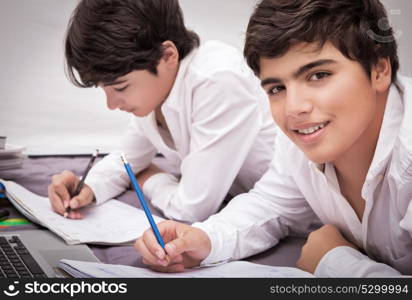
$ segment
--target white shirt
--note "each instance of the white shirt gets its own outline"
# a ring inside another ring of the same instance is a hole
[[[180,180],[170,174],[163,173],[152,176],[144,184],[143,191],[153,205],[162,211],[167,218],[190,222],[203,220],[218,210],[229,191],[233,195],[249,191],[268,168],[272,157],[276,128],[271,116],[269,102],[259,80],[247,66],[241,54],[234,48],[219,42],[214,41],[206,43],[193,51],[181,61],[173,88],[161,108],[171,135],[168,137],[160,132],[156,122],[154,112],[143,118],[133,116],[118,150],[108,155],[92,168],[85,182],[91,187],[98,203],[119,195],[129,186],[129,179],[119,156],[119,152],[123,150],[135,174],[149,165],[157,152],[162,153],[165,157],[181,174]]]
[[[212,252],[201,264],[208,264],[226,260],[243,258],[272,247],[282,238],[290,234],[307,232],[310,224],[319,218],[322,223],[335,225],[349,241],[363,249],[366,255],[350,247],[337,247],[330,251],[322,258],[315,271],[316,276],[346,277],[387,276],[406,274],[412,275],[412,78],[399,78],[404,92],[403,98],[394,86],[391,87],[375,154],[362,189],[362,196],[366,203],[362,221],[360,222],[355,212],[340,192],[335,170],[331,164],[317,165],[307,159],[302,151],[281,132],[277,135],[275,143],[275,156],[268,171],[250,192],[236,197],[219,213],[211,217],[203,223],[193,224],[206,231],[212,241]]]

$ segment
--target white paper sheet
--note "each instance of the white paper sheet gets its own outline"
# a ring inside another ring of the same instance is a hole
[[[188,269],[181,273],[163,273],[155,272],[149,269],[122,265],[117,265],[68,260],[64,259],[60,261],[59,266],[74,277],[81,278],[87,278],[91,277],[102,278],[188,278],[239,278],[243,277],[250,278],[259,278],[310,277],[315,277],[309,273],[296,268],[286,267],[277,267],[252,263],[244,261],[234,261],[223,264],[217,266]]]
[[[85,217],[81,220],[77,220],[67,219],[53,211],[48,198],[37,195],[29,191],[23,187],[11,181],[1,181],[6,187],[6,191],[12,202],[16,202],[19,210],[32,220],[48,228],[63,238],[69,244],[89,243],[102,244],[118,244],[133,243],[150,225],[143,210],[131,206],[114,199],[106,201],[102,204],[85,208],[79,210]],[[153,216],[156,223],[160,222],[163,218]]]

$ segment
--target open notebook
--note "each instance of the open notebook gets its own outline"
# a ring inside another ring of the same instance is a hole
[[[188,269],[181,273],[163,273],[155,272],[149,269],[122,265],[116,265],[72,260],[62,259],[58,266],[64,270],[72,276],[78,278],[168,278],[238,278],[242,277],[253,278],[273,278],[296,277],[302,278],[305,277],[315,277],[310,273],[306,272],[296,268],[288,267],[277,267],[257,264],[245,261],[234,261],[214,266]]]
[[[71,245],[84,243],[95,244],[132,244],[147,229],[151,227],[143,210],[131,206],[114,199],[109,200],[101,204],[87,207],[80,210],[84,217],[82,220],[75,220],[67,219],[53,211],[48,198],[37,195],[29,191],[15,182],[0,180],[6,186],[6,195],[15,207],[30,220],[47,228],[58,235]],[[161,222],[162,218],[154,216],[155,223]]]

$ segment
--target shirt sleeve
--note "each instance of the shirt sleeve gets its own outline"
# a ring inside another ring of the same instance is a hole
[[[333,249],[326,253],[320,261],[314,273],[316,277],[400,277],[403,275],[395,269],[385,264],[377,262],[353,248],[345,246],[341,246]],[[410,277],[409,275],[404,277]]]
[[[262,100],[261,88],[248,76],[227,71],[214,74],[214,75],[196,86],[193,91],[190,131],[190,147],[189,154],[182,160],[180,182],[171,176],[153,176],[144,185],[144,189],[154,206],[161,210],[167,218],[188,222],[202,221],[219,209],[224,199],[241,168],[261,129],[264,115],[261,101],[267,101],[266,95]],[[273,139],[267,152],[262,155],[267,155],[267,159],[260,160],[266,170],[269,164],[272,153]],[[273,138],[275,134],[275,127],[273,127]],[[264,169],[257,165],[253,167]]]
[[[201,263],[205,265],[219,263],[223,261],[241,259],[263,251],[277,244],[279,240],[288,235],[306,235],[310,230],[311,225],[320,222],[298,189],[292,177],[279,171],[278,165],[282,162],[281,155],[276,147],[276,154],[267,172],[251,191],[236,197],[219,213],[210,217],[206,222],[192,224],[208,233],[212,247],[210,255]]]
[[[411,199],[408,206],[405,214],[399,224],[401,228],[402,228],[410,233],[410,234],[412,238],[412,199]],[[411,187],[409,187],[407,188],[411,189]],[[408,190],[410,191],[412,190]]]
[[[403,275],[396,269],[386,264],[377,262],[362,253],[351,247],[341,246],[342,247],[337,247],[326,253],[319,263],[315,271],[315,275],[318,277],[394,277],[412,277],[411,275]],[[399,225],[402,229],[407,230],[412,237],[412,201],[408,204],[404,217],[400,220]]]
[[[130,180],[120,157],[120,153],[124,152],[135,174],[144,169],[150,164],[156,153],[156,149],[145,135],[139,123],[139,119],[132,117],[131,121],[126,131],[121,140],[119,149],[109,154],[96,164],[90,171],[88,176],[84,182],[90,187],[94,193],[97,204],[101,203],[107,200],[117,196],[127,189],[130,183]]]

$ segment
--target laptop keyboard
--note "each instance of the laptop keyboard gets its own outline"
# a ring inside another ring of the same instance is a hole
[[[0,278],[46,278],[46,275],[39,265],[35,260],[21,241],[18,236],[0,236]]]

